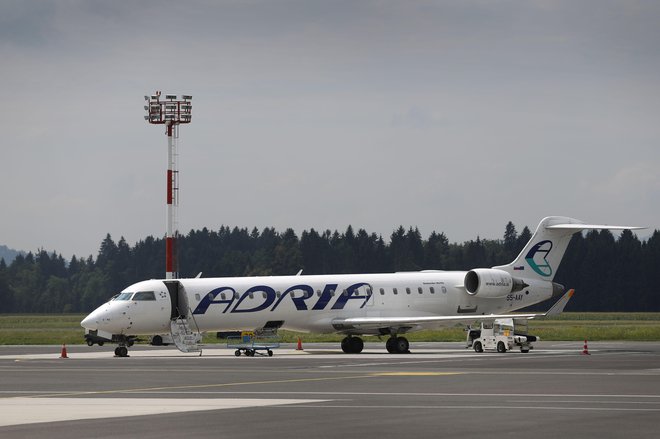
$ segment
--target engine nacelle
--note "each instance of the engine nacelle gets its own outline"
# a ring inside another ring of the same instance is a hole
[[[504,297],[513,292],[519,291],[528,286],[520,279],[515,278],[509,273],[505,271],[497,269],[474,269],[466,273],[464,281],[464,285],[468,294],[488,298],[499,298]]]

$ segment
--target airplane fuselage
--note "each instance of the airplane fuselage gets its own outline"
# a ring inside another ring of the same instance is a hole
[[[279,322],[278,327],[299,331],[321,333],[339,332],[343,333],[378,334],[379,330],[367,331],[352,331],[350,327],[336,325],[338,320],[356,317],[386,318],[390,317],[459,316],[498,314],[513,311],[549,299],[553,293],[552,282],[530,280],[526,288],[499,298],[483,298],[467,293],[463,285],[466,272],[424,271],[378,274],[288,276],[162,280],[143,281],[127,287],[121,294],[97,309],[83,321],[83,326],[90,329],[100,326],[112,334],[141,335],[168,333],[170,320],[177,314],[173,308],[189,310],[193,321],[191,325],[202,332],[253,329],[266,326],[271,322]],[[174,292],[167,284],[177,283],[179,292]]]

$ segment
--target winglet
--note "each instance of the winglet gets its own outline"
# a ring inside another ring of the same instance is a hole
[[[572,297],[574,293],[574,289],[571,289],[560,298],[543,316],[546,317],[558,315],[563,312],[564,309],[568,302]]]

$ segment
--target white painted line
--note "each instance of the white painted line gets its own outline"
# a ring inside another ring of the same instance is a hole
[[[121,398],[24,398],[0,398],[0,426],[89,419],[138,416],[211,410],[228,409],[323,402],[326,400],[276,399],[174,399],[148,398],[143,399]]]
[[[137,390],[110,391],[114,394],[129,394],[136,395],[143,394],[202,395],[296,395],[317,397],[321,395],[331,397],[335,400],[339,397],[366,396],[390,396],[405,397],[409,396],[420,397],[464,397],[471,398],[475,397],[484,398],[528,398],[551,399],[553,403],[564,402],[583,402],[574,400],[568,401],[558,401],[554,398],[593,398],[590,402],[600,402],[604,399],[619,399],[623,401],[633,399],[647,400],[654,404],[660,404],[660,394],[566,394],[560,393],[556,394],[532,393],[460,393],[438,392],[380,392],[316,391],[242,391],[182,390],[135,389]],[[43,390],[40,394],[47,394],[53,391]],[[19,393],[9,391],[5,393]]]
[[[510,411],[513,410],[527,410],[531,411],[540,410],[573,411],[593,411],[614,412],[618,411],[625,412],[660,412],[660,408],[631,408],[597,407],[535,406],[515,406],[501,405],[497,406],[487,405],[424,405],[420,406],[410,405],[345,405],[317,405],[312,404],[299,407],[301,408],[311,409],[316,408],[326,409],[330,408],[354,410],[357,409],[389,409],[402,410],[406,409],[419,410],[444,410],[448,409],[465,410],[483,410],[487,411],[500,410]]]

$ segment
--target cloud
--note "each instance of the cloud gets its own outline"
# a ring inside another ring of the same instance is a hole
[[[180,129],[181,229],[221,225],[344,229],[349,223],[388,236],[398,224],[419,226],[423,233],[439,228],[458,241],[482,237],[500,237],[507,220],[522,228],[549,214],[574,215],[592,221],[610,221],[607,202],[615,197],[633,217],[660,218],[657,206],[660,132],[657,126],[660,96],[660,5],[641,2],[553,2],[411,1],[403,3],[374,1],[157,1],[123,2],[57,0],[46,2],[5,1],[0,3],[0,54],[2,58],[3,102],[0,112],[4,182],[0,194],[10,215],[3,217],[0,242],[15,248],[50,248],[67,253],[92,254],[106,233],[131,239],[163,234],[165,147],[163,129],[144,123],[142,95],[156,91],[193,94],[193,124]],[[58,231],[45,237],[31,233],[47,220],[33,212],[43,205],[55,210],[48,227]]]

